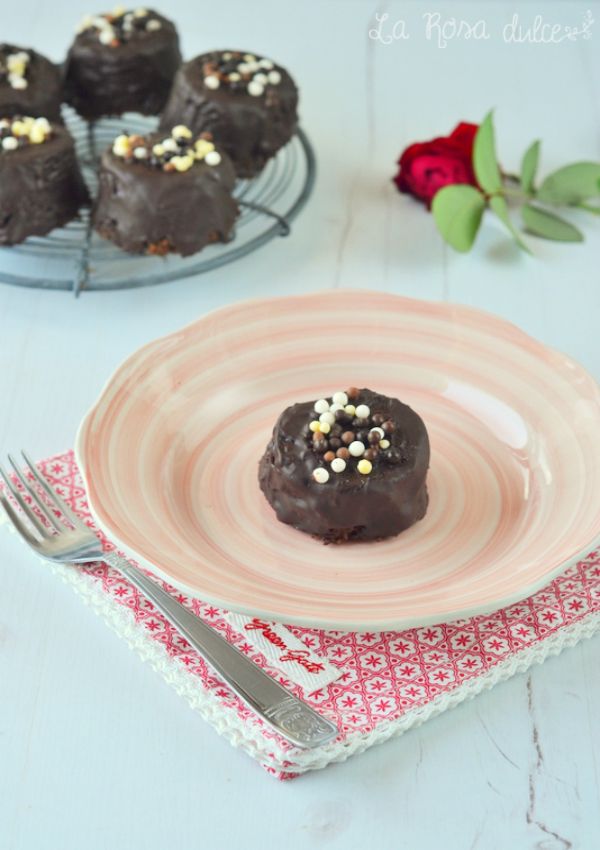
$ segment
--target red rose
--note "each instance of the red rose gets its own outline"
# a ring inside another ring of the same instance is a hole
[[[400,169],[394,180],[401,192],[409,194],[422,201],[430,208],[432,200],[437,191],[445,186],[453,184],[464,184],[477,185],[472,163],[472,154],[474,139],[479,126],[461,122],[448,137],[440,137],[428,142],[411,144],[402,154],[398,162]]]

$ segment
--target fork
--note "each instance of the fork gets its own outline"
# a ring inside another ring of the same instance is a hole
[[[47,521],[48,525],[34,512],[1,463],[0,473],[10,494],[31,526],[30,528],[0,488],[0,502],[13,525],[29,546],[45,560],[61,563],[80,563],[103,561],[117,571],[148,598],[163,615],[245,703],[266,723],[292,744],[305,748],[314,748],[330,742],[339,734],[338,728],[284,688],[250,659],[123,557],[114,552],[105,552],[98,537],[71,509],[49,483],[24,450],[23,455],[31,474],[49,501],[52,511],[10,454],[9,461],[23,489]],[[59,519],[60,514],[70,525]]]

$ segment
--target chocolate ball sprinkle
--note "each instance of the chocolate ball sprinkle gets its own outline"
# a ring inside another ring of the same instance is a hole
[[[384,421],[384,419],[383,415],[379,413],[376,413],[372,415],[372,421],[375,426],[381,426]]]
[[[346,394],[350,400],[355,399],[360,395],[360,391],[358,388],[354,387],[350,387],[347,391],[346,389]]]
[[[368,442],[377,446],[381,440],[381,436],[379,432],[375,431],[370,431],[367,436]]]
[[[330,462],[335,459],[336,454],[332,451],[325,452],[324,459],[326,462]]]
[[[383,456],[386,462],[391,465],[399,465],[402,461],[402,453],[396,448],[391,448],[386,450]]]
[[[348,460],[350,457],[350,453],[347,447],[340,447],[336,452],[336,456],[344,460]]]
[[[355,439],[355,435],[353,431],[347,430],[349,431],[347,431],[343,433],[341,438],[343,443],[347,445],[354,441]]]
[[[378,450],[375,448],[368,448],[364,453],[364,458],[369,461],[372,462],[378,458],[379,454]]]
[[[317,439],[313,444],[314,449],[319,453],[323,453],[327,452],[329,447],[327,439]]]
[[[394,433],[396,429],[395,424],[389,420],[382,423],[381,427],[385,434],[389,435]]]
[[[331,437],[329,440],[329,445],[332,450],[336,451],[341,447],[342,443],[341,439],[338,437]]]

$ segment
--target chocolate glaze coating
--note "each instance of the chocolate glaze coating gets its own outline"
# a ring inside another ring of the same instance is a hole
[[[93,223],[96,230],[128,252],[158,254],[175,253],[186,256],[196,253],[209,243],[229,241],[238,212],[238,207],[231,194],[236,182],[233,166],[225,153],[221,150],[222,159],[218,166],[210,166],[200,160],[185,172],[167,172],[152,167],[145,162],[132,162],[115,155],[110,147],[102,153],[99,177],[99,191],[93,214]],[[153,134],[148,138],[157,142],[163,138],[163,134]]]
[[[210,130],[214,139],[220,142],[231,158],[239,177],[253,177],[261,171],[267,162],[295,133],[298,121],[297,112],[298,90],[287,70],[277,65],[273,66],[281,75],[281,82],[276,85],[267,85],[263,94],[257,97],[244,90],[236,91],[223,84],[216,91],[204,85],[203,64],[217,61],[224,51],[214,51],[199,56],[182,65],[177,73],[170,96],[161,119],[160,130],[169,131],[177,124],[184,124],[196,134]]]
[[[380,412],[397,424],[403,436],[402,446],[403,462],[398,465],[389,465],[383,460],[376,461],[370,474],[362,476],[350,462],[342,473],[330,472],[329,480],[322,485],[314,481],[311,474],[318,465],[329,468],[308,444],[305,432],[315,402],[298,403],[284,410],[275,426],[272,438],[259,465],[259,485],[281,521],[328,541],[346,541],[375,540],[399,534],[424,516],[428,505],[426,478],[430,455],[428,436],[423,420],[409,407],[398,400],[381,395],[366,389],[360,389],[360,402],[369,405],[372,413]]]
[[[15,115],[24,115],[36,118],[45,117],[52,123],[62,123],[60,108],[62,97],[62,77],[58,67],[44,56],[29,48],[24,48],[6,44],[0,44],[0,57],[4,60],[7,54],[17,51],[25,51],[31,56],[27,68],[27,88],[21,90],[12,88],[6,77],[0,78],[0,118],[11,118]]]
[[[178,34],[173,23],[156,12],[149,10],[162,24],[161,29],[142,33],[116,47],[100,43],[94,30],[87,30],[77,35],[67,55],[64,98],[82,117],[91,120],[106,116],[117,116],[129,111],[150,115],[158,114],[164,107],[177,69],[181,63]]]
[[[75,217],[81,205],[89,202],[89,195],[78,166],[72,137],[62,126],[52,125],[53,137],[40,144],[28,144],[14,150],[0,152],[0,245],[10,245],[22,242],[30,235],[45,235],[53,229],[64,225]]]

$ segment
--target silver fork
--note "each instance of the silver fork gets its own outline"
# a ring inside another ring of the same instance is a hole
[[[38,469],[24,450],[23,455],[31,473],[47,497],[53,510],[49,508],[10,454],[9,460],[23,488],[49,523],[49,527],[39,519],[0,463],[0,473],[12,497],[30,523],[30,528],[0,489],[0,502],[15,528],[28,544],[45,560],[62,563],[80,563],[102,561],[111,566],[146,596],[152,603],[253,711],[291,743],[304,748],[318,747],[334,739],[339,731],[336,726],[289,692],[213,629],[187,609],[127,560],[116,553],[103,551],[101,542],[95,534],[70,508]],[[59,512],[69,525],[59,519],[54,511]]]

